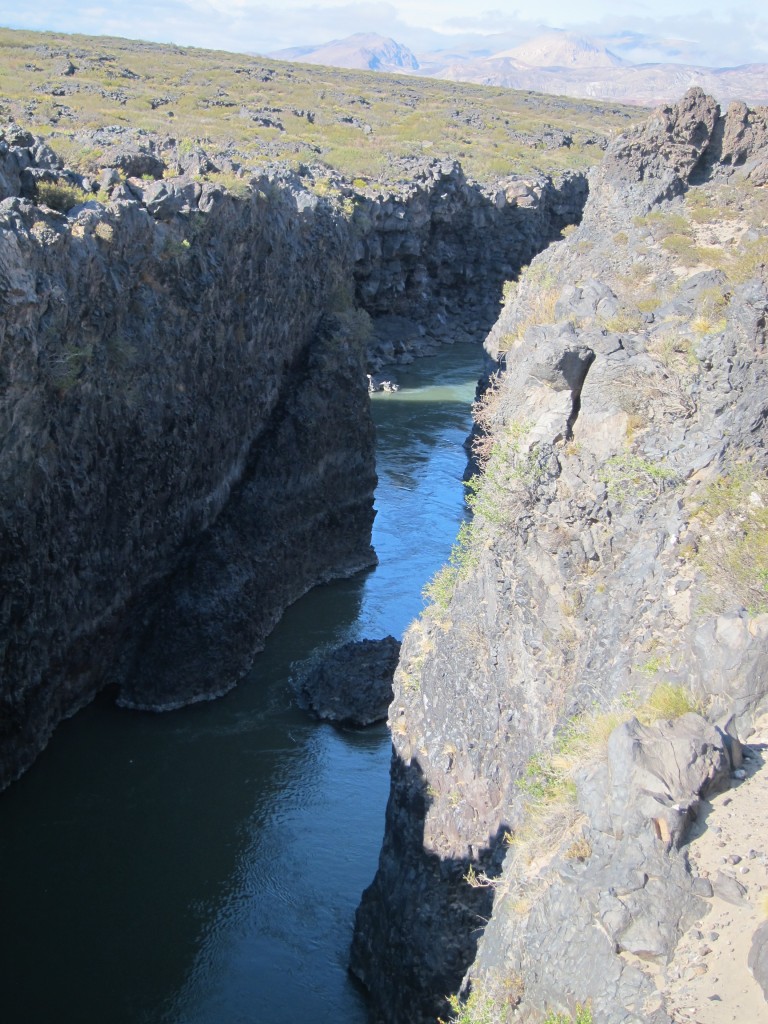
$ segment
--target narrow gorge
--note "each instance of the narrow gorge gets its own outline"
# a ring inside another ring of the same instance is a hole
[[[57,725],[109,685],[125,707],[163,711],[220,695],[235,685],[286,606],[321,580],[355,572],[375,561],[370,542],[375,474],[365,368],[435,350],[450,332],[481,338],[497,309],[502,283],[581,213],[586,187],[584,176],[501,181],[492,191],[467,182],[457,164],[412,167],[408,184],[370,197],[342,184],[314,188],[313,174],[266,173],[237,179],[239,196],[220,184],[198,181],[199,168],[212,166],[205,153],[171,154],[182,174],[170,178],[152,140],[122,134],[119,148],[106,152],[100,187],[65,169],[53,150],[13,125],[0,140],[3,433],[2,585],[3,593],[2,786],[25,770]]]

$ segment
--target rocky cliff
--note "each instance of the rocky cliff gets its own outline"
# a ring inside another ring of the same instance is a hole
[[[542,1021],[549,1011],[610,1024],[671,1019],[653,975],[669,963],[681,934],[705,911],[712,889],[688,855],[689,830],[707,796],[739,779],[740,744],[768,704],[765,668],[768,643],[768,536],[766,322],[768,303],[765,181],[768,138],[767,114],[735,104],[725,113],[698,89],[611,147],[592,179],[582,225],[531,263],[487,339],[486,348],[499,367],[477,407],[474,455],[483,472],[469,486],[472,518],[459,535],[450,563],[428,586],[429,605],[404,638],[390,718],[393,740],[392,785],[379,870],[358,911],[351,967],[371,991],[375,1020],[403,1024],[449,1015],[444,997],[463,986],[462,1022]]]
[[[88,702],[99,689],[114,684],[120,705],[158,711],[217,696],[235,685],[286,605],[319,581],[372,564],[373,436],[366,395],[365,368],[445,341],[447,317],[490,323],[498,308],[502,281],[580,214],[587,186],[582,176],[502,183],[489,192],[466,180],[457,164],[405,167],[406,180],[363,191],[305,167],[300,176],[275,167],[247,172],[232,160],[124,128],[98,129],[102,169],[88,178],[67,170],[52,149],[14,125],[0,135],[0,410],[2,502],[0,513],[2,691],[0,695],[0,788],[27,766],[61,720]]]
[[[462,340],[482,342],[497,316],[503,283],[512,277],[567,226],[579,221],[588,191],[585,174],[567,172],[557,182],[546,176],[504,178],[487,187],[467,180],[458,162],[403,162],[398,171],[402,181],[373,195],[370,190],[361,194],[340,183],[343,200],[352,207],[351,222],[357,237],[355,272],[356,300],[373,318],[370,360],[373,368],[434,352],[441,344]]]
[[[37,202],[11,195],[0,204],[2,495],[2,784],[28,765],[62,717],[72,714],[106,684],[117,684],[121,704],[161,709],[215,696],[233,686],[286,604],[319,581],[372,563],[373,434],[367,407],[363,334],[356,313],[333,302],[351,271],[352,246],[346,224],[327,207],[265,178],[242,200],[211,184],[178,188],[176,209],[126,196],[72,205],[41,189]],[[51,157],[30,137],[12,130],[1,143],[6,191],[24,191],[25,176]],[[43,198],[71,207],[65,214],[48,207]]]

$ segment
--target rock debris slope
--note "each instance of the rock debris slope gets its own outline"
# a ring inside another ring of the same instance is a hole
[[[767,217],[768,113],[733,104],[726,113],[698,89],[676,105],[657,110],[646,125],[614,143],[590,181],[590,195],[580,227],[531,262],[485,343],[500,368],[477,406],[474,453],[482,472],[469,489],[473,518],[457,539],[451,562],[426,589],[432,602],[404,638],[390,713],[393,742],[392,786],[379,869],[358,910],[351,967],[371,991],[375,1020],[403,1024],[450,1016],[444,997],[463,983],[464,1021],[541,1021],[551,1012],[573,1016],[586,1005],[597,1024],[669,1024],[679,1003],[665,988],[679,939],[707,915],[713,886],[690,854],[691,826],[706,827],[707,803],[740,777],[741,746],[768,705],[768,506]]]

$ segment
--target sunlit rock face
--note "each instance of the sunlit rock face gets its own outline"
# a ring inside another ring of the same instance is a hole
[[[541,1019],[551,1010],[573,1017],[577,1002],[592,1005],[596,1020],[667,1023],[670,1016],[650,974],[672,956],[680,935],[703,910],[707,887],[686,859],[685,838],[709,786],[728,785],[730,730],[745,737],[767,706],[768,602],[765,589],[768,428],[766,233],[764,187],[767,146],[765,113],[734,104],[726,114],[698,89],[613,145],[590,179],[590,195],[579,228],[532,260],[485,342],[500,371],[476,409],[475,454],[483,472],[469,490],[474,517],[457,542],[450,565],[430,584],[431,604],[404,636],[390,713],[393,742],[392,784],[379,869],[358,910],[351,964],[372,995],[374,1021],[403,1024],[451,1017],[446,994],[473,989],[479,1016],[494,1020]],[[621,725],[606,743],[590,745],[578,731],[592,714],[627,718],[661,685],[681,689],[706,717],[683,715],[672,729]],[[525,808],[547,793],[547,769],[581,745],[582,761],[555,823]]]

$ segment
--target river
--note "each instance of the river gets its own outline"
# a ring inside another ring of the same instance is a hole
[[[375,570],[315,589],[289,609],[245,680],[224,699],[161,715],[116,710],[106,695],[62,726],[32,769],[0,797],[0,1016],[11,1024],[366,1024],[365,1001],[345,970],[355,906],[374,873],[383,831],[390,749],[386,726],[342,732],[308,719],[293,702],[290,677],[318,648],[364,637],[399,636],[423,606],[421,587],[447,558],[463,512],[461,478],[467,461],[462,445],[470,426],[469,408],[481,362],[479,349],[461,345],[397,371],[401,391],[371,397],[377,432],[377,513],[373,538],[380,562]]]

